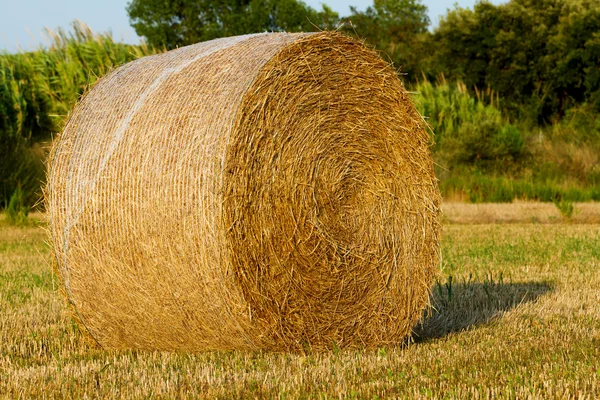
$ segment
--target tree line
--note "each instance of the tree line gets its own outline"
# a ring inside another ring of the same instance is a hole
[[[424,79],[434,80],[442,75],[449,79],[463,82],[469,90],[495,90],[500,100],[500,107],[514,119],[525,119],[535,124],[545,124],[561,119],[570,108],[582,104],[596,112],[600,112],[600,3],[596,0],[512,0],[497,6],[487,1],[480,1],[472,9],[456,7],[441,18],[439,25],[432,30],[425,5],[418,0],[377,0],[363,12],[351,7],[350,15],[340,16],[325,5],[317,11],[298,0],[132,0],[127,8],[131,23],[139,35],[145,37],[150,45],[169,49],[219,37],[266,31],[313,31],[323,29],[339,29],[361,38],[378,49],[396,65],[409,83]]]
[[[61,130],[70,110],[82,94],[111,68],[149,54],[219,37],[266,31],[315,31],[325,29],[338,29],[356,37],[377,49],[394,64],[409,90],[413,91],[419,109],[428,119],[435,137],[434,157],[441,168],[437,171],[443,193],[462,193],[473,201],[506,201],[519,197],[548,201],[562,196],[574,200],[600,200],[600,3],[596,0],[511,0],[498,6],[482,0],[471,9],[456,7],[443,16],[438,26],[432,27],[427,15],[427,8],[418,0],[377,0],[363,12],[351,7],[350,15],[340,16],[325,5],[318,11],[298,0],[132,0],[127,7],[131,23],[146,44],[135,46],[115,42],[109,34],[94,34],[86,26],[75,23],[70,33],[60,30],[48,32],[53,41],[49,47],[32,52],[0,55],[0,209],[11,205],[10,198],[29,207],[39,199],[45,178],[44,163],[52,137]]]

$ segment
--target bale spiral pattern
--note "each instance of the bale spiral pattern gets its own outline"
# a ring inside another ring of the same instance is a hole
[[[430,286],[438,260],[439,198],[425,127],[392,68],[374,52],[355,41],[335,32],[310,34],[257,34],[216,40],[141,59],[121,67],[102,79],[76,107],[53,151],[47,189],[50,228],[57,264],[69,300],[89,334],[104,347],[182,350],[235,349],[300,350],[304,348],[371,347],[400,342],[410,331],[428,300]]]

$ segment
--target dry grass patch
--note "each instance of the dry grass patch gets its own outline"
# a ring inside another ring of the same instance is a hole
[[[478,203],[474,204],[461,202],[446,202],[441,205],[443,217],[446,222],[466,224],[491,223],[559,223],[600,224],[600,203],[573,203],[573,215],[566,219],[555,204],[551,203],[529,202],[497,203]]]

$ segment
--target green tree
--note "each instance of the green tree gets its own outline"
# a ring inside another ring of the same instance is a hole
[[[350,24],[345,28],[348,32],[356,34],[387,55],[402,72],[408,75],[409,80],[415,80],[420,76],[423,68],[423,54],[427,47],[427,42],[430,35],[427,29],[430,23],[427,13],[427,7],[418,0],[375,0],[373,6],[368,8],[362,13],[351,6],[351,14],[348,18]]]
[[[513,0],[497,6],[485,1],[478,2],[473,9],[456,8],[448,13],[441,21],[432,38],[431,45],[435,47],[430,70],[464,82],[468,87],[491,88],[499,94],[505,108],[515,117],[543,123],[552,121],[562,117],[567,109],[578,103],[589,102],[600,111],[600,18],[600,2],[593,0]]]
[[[339,16],[326,6],[320,11],[315,10],[298,0],[173,0],[169,1],[159,0],[132,0],[126,8],[132,25],[138,34],[144,37],[151,45],[170,49],[220,37],[267,31],[313,31],[318,29],[335,28]]]

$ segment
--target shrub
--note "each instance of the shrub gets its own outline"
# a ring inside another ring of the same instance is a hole
[[[17,225],[24,225],[26,222],[28,217],[29,209],[25,204],[23,191],[19,185],[12,195],[6,209],[7,218],[10,224]]]
[[[524,153],[524,141],[519,129],[512,125],[504,124],[491,120],[479,120],[481,121],[463,123],[455,135],[445,140],[444,147],[441,151],[445,153],[450,164],[461,164],[474,166],[486,170],[496,169],[500,167],[506,168],[507,162],[519,161]]]
[[[493,138],[492,141],[493,145],[493,149],[497,158],[514,160],[518,160],[523,155],[524,149],[524,141],[520,130],[514,125],[507,124],[501,127]]]
[[[574,209],[573,203],[571,201],[565,200],[559,200],[555,199],[554,203],[563,217],[570,219],[572,216]]]

